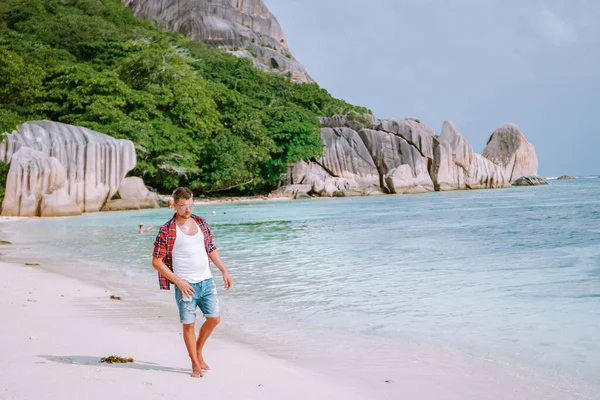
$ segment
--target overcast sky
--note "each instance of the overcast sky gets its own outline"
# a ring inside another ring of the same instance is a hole
[[[439,133],[444,120],[452,120],[477,153],[481,153],[490,134],[504,122],[516,123],[536,149],[539,160],[539,174],[543,176],[600,174],[600,0],[423,0],[264,0],[283,27],[293,53],[307,68],[312,77],[333,95],[352,103],[369,107],[378,118],[416,116]]]

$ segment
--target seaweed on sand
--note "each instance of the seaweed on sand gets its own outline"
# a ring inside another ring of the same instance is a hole
[[[118,356],[114,355],[110,355],[112,356],[102,358],[100,361],[102,363],[106,363],[110,364],[117,363],[130,363],[134,362],[134,358],[125,358]]]

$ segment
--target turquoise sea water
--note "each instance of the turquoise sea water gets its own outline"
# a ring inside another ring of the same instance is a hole
[[[234,279],[234,289],[221,298],[232,317],[271,327],[273,320],[393,339],[422,341],[444,346],[453,346],[570,374],[600,384],[600,192],[600,179],[580,179],[573,181],[552,181],[548,186],[497,190],[452,192],[417,195],[197,205],[195,212],[206,217],[211,225],[215,242]],[[50,254],[114,269],[138,280],[140,285],[158,286],[149,260],[155,235],[137,235],[139,223],[160,225],[170,217],[173,211],[161,210],[87,214],[80,217],[36,220],[0,225],[2,235],[20,243],[36,243],[25,250],[32,257]]]

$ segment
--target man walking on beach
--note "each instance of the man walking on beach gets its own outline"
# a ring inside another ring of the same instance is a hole
[[[193,205],[193,194],[188,188],[180,187],[173,192],[173,204],[175,211],[173,218],[160,227],[154,246],[152,265],[158,272],[160,289],[170,290],[170,283],[175,284],[175,295],[183,328],[184,341],[192,363],[192,377],[203,377],[202,370],[210,369],[204,360],[202,351],[207,339],[220,321],[218,302],[215,285],[209,265],[211,259],[223,275],[225,289],[229,289],[233,283],[220,257],[216,247],[213,243],[210,229],[205,219],[192,213]],[[196,341],[195,328],[196,310],[198,306],[206,319],[202,326]]]

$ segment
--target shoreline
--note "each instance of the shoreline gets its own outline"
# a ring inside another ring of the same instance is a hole
[[[25,220],[31,217],[13,216],[0,216],[0,223],[14,222],[22,220]]]
[[[321,200],[342,199],[368,197],[375,197],[366,195],[360,196],[324,197],[312,195],[302,199],[296,199],[292,196],[273,196],[270,194],[260,194],[262,195],[232,196],[224,196],[206,197],[202,195],[194,198],[194,204],[201,205],[221,204],[242,203],[274,202],[285,201],[308,200]],[[31,219],[47,218],[74,217],[89,213],[108,212],[137,211],[144,209],[118,209],[106,211],[85,212],[79,215],[69,216],[61,216],[43,217],[35,216],[31,217],[17,216],[0,216],[0,223]],[[489,191],[497,189],[462,189],[464,190],[437,191],[421,193],[385,194],[379,194],[375,196],[408,196],[439,193],[451,193],[473,191],[473,190],[482,191]],[[165,194],[157,193],[157,198],[159,202],[159,209],[168,208],[167,201],[173,197],[169,194]],[[520,187],[511,186],[498,189],[511,189]],[[532,188],[533,186],[527,187]]]
[[[306,328],[294,338],[283,340],[284,347],[272,341],[277,338],[262,337],[258,328],[250,334],[228,317],[225,306],[223,321],[207,345],[206,356],[213,369],[200,380],[189,378],[190,366],[180,333],[181,329],[170,293],[139,285],[117,272],[47,261],[40,266],[27,267],[23,263],[33,261],[22,256],[9,254],[10,262],[0,261],[0,267],[5,276],[0,301],[8,320],[16,323],[0,328],[0,338],[7,346],[0,351],[0,361],[9,373],[0,379],[0,393],[25,398],[62,399],[72,393],[67,384],[55,386],[56,382],[72,382],[77,390],[101,399],[126,390],[134,399],[170,395],[173,382],[186,392],[181,398],[192,398],[196,389],[219,398],[272,399],[364,399],[420,398],[425,400],[450,399],[454,400],[477,399],[597,399],[596,395],[577,392],[556,375],[556,381],[538,379],[526,370],[504,365],[499,361],[421,345],[371,337],[359,343],[365,348],[353,350],[357,343],[353,334],[340,334],[332,341],[323,342],[325,336],[315,328]],[[116,366],[100,364],[99,359],[112,354],[136,359],[135,363]],[[35,388],[27,383],[39,376],[46,377]],[[302,347],[307,342],[298,338],[311,336],[314,346]],[[122,296],[122,301],[110,300],[112,294]]]
[[[261,195],[234,196],[219,196],[211,197],[199,196],[194,198],[194,204],[203,205],[218,204],[241,203],[273,202],[282,201],[291,201],[298,200],[291,196],[273,196],[270,194],[259,194]],[[386,194],[380,194],[376,196],[405,196],[438,193],[451,193],[478,190],[476,191],[488,191],[497,189],[462,189],[464,190],[437,191],[422,193]],[[66,216],[48,217],[42,217],[36,216],[32,217],[14,216],[0,216],[0,223],[11,222],[33,218],[51,218],[64,217]],[[307,200],[319,200],[340,198],[371,197],[373,196],[356,196],[334,197],[324,197],[312,195],[304,199]],[[173,197],[169,194],[163,194],[157,193],[157,199],[166,205],[168,199]],[[498,189],[531,188],[535,186],[511,186]],[[95,212],[108,212],[137,211],[133,209],[118,209],[120,210],[100,211]],[[577,177],[573,179],[589,179],[598,178],[598,176],[591,176],[587,177]],[[565,180],[552,177],[546,180],[561,181]],[[159,208],[169,208],[165,205],[159,205]]]
[[[360,399],[368,394],[357,387],[349,387],[324,375],[267,355],[245,345],[222,338],[217,332],[210,340],[205,351],[212,368],[202,379],[190,378],[191,367],[181,336],[181,329],[175,310],[167,314],[153,302],[146,304],[142,299],[128,296],[119,301],[110,299],[110,294],[119,293],[123,288],[114,290],[53,273],[39,267],[27,267],[22,264],[1,261],[0,267],[5,278],[0,300],[6,320],[15,322],[0,329],[0,339],[5,344],[0,351],[0,363],[4,372],[0,378],[0,398],[24,398],[65,399],[76,393],[90,399],[104,399],[126,393],[128,398],[145,399],[154,396],[172,398],[174,384],[181,399],[197,398],[199,393],[217,398],[278,399],[284,398],[295,399],[317,398],[315,394],[322,394],[324,398],[337,398]],[[135,362],[127,364],[100,364],[100,359],[110,355],[133,358]]]
[[[295,200],[290,197],[275,197],[268,195],[256,195],[252,196],[235,196],[213,197],[194,197],[194,204],[212,204],[235,203],[241,203],[250,202],[248,203],[261,202],[284,201]],[[158,195],[166,199],[172,197],[169,195]]]

